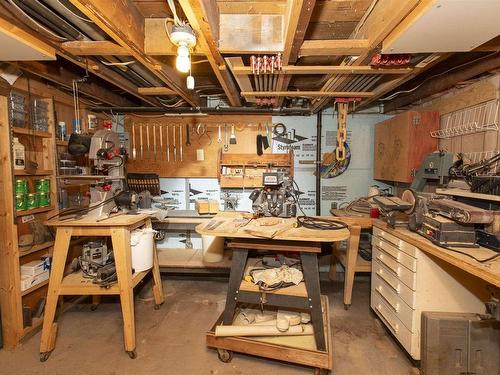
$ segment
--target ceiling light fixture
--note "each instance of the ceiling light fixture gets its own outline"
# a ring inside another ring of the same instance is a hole
[[[178,47],[177,50],[176,66],[177,70],[183,73],[189,73],[191,66],[190,50],[196,45],[196,37],[191,27],[187,24],[180,24],[178,25],[174,25],[170,34],[170,39],[172,43]]]

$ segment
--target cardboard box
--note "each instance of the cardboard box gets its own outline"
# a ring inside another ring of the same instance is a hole
[[[198,213],[201,214],[215,214],[219,212],[219,202],[216,200],[200,199],[195,202],[195,206]]]
[[[21,275],[34,276],[42,273],[49,270],[50,267],[50,263],[47,259],[47,257],[40,258],[42,259],[32,261],[28,263],[21,265],[20,270],[21,268]]]
[[[48,270],[36,275],[21,275],[21,291],[24,291],[32,287],[45,281],[49,278],[49,271]]]

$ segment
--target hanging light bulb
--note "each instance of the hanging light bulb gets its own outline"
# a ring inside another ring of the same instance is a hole
[[[178,48],[177,50],[176,67],[180,72],[186,73],[190,71],[191,65],[189,49],[186,44],[182,43],[181,43]]]

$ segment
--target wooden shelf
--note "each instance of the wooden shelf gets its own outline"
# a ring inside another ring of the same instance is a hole
[[[28,249],[29,250],[19,251],[19,257],[22,257],[35,252],[52,247],[54,243],[54,241],[50,241],[37,245],[32,246]]]
[[[51,206],[47,207],[42,207],[34,209],[18,211],[16,211],[16,215],[17,217],[26,216],[32,214],[36,214],[44,212],[47,212],[55,209],[54,206]]]
[[[63,278],[60,289],[60,295],[116,295],[120,293],[120,289],[118,283],[114,284],[108,288],[104,288],[98,285],[93,283],[91,279],[84,277],[82,271],[79,271],[74,273],[69,274]],[[132,274],[132,288],[134,288],[146,275],[150,270],[140,272]]]
[[[38,170],[33,173],[29,173],[25,170],[14,170],[14,175],[17,176],[46,176],[51,175],[53,174],[53,170]]]
[[[49,283],[49,279],[46,280],[29,288],[21,292],[21,296],[25,296],[46,285]]]
[[[68,146],[69,142],[70,141],[67,141],[57,140],[56,143],[57,146]]]
[[[12,132],[15,134],[19,134],[32,136],[44,138],[50,138],[52,137],[52,133],[48,132],[43,132],[32,130],[34,129],[26,128],[12,127]]]

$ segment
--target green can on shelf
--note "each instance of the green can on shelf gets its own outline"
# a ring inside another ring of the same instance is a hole
[[[38,207],[48,207],[50,204],[50,198],[49,193],[45,192],[39,192],[38,195]]]
[[[48,179],[39,179],[35,181],[35,191],[39,193],[43,192],[45,193],[49,193],[50,191],[50,180]]]
[[[15,190],[16,194],[24,194],[28,193],[28,181],[26,180],[21,179],[17,179],[15,183]]]
[[[39,207],[38,197],[39,197],[37,193],[31,193],[27,194],[27,204],[26,202],[27,209],[34,209]]]
[[[16,211],[20,211],[25,210],[27,209],[27,205],[26,194],[16,194],[15,198],[16,206]]]

